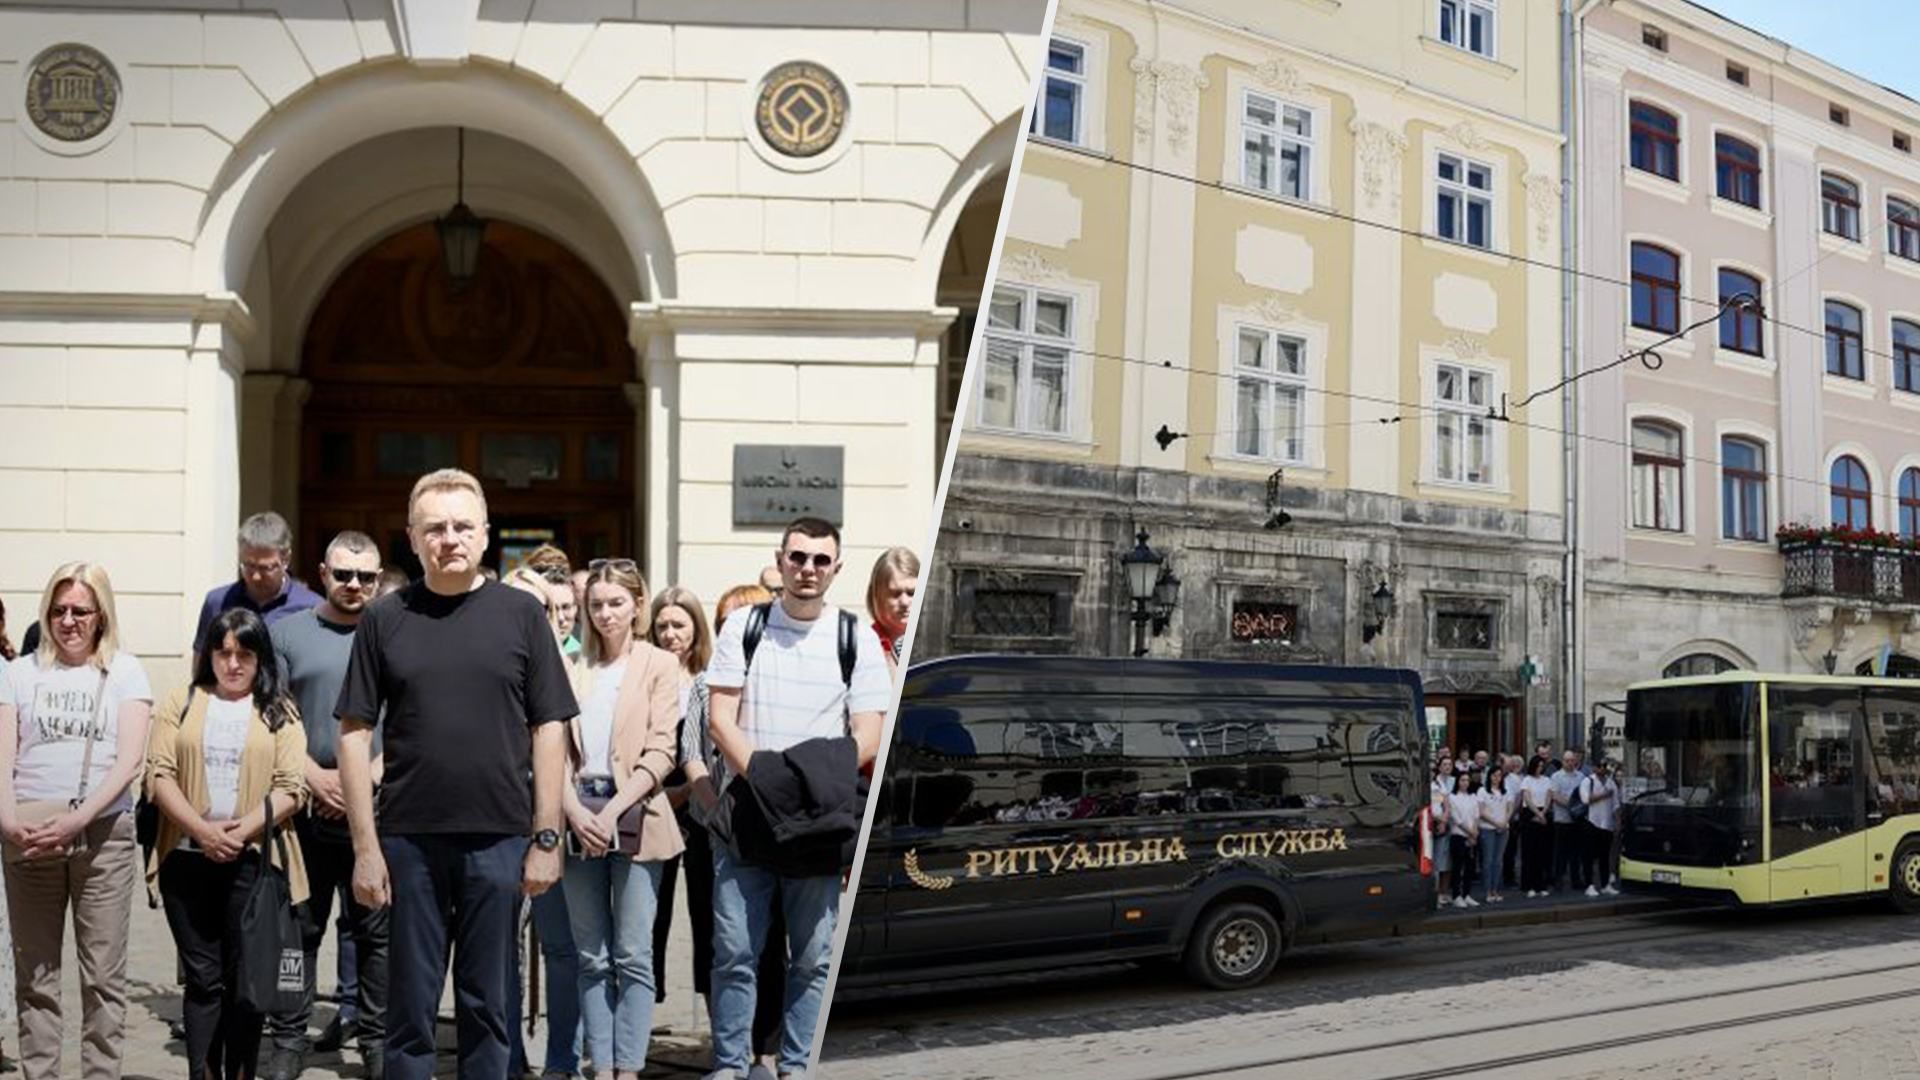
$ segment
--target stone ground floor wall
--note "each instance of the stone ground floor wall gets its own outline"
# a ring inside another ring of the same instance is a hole
[[[1413,668],[1421,673],[1429,694],[1491,695],[1521,701],[1529,738],[1560,732],[1561,578],[1557,519],[1354,492],[1291,487],[1281,493],[1291,524],[1268,530],[1264,483],[1141,469],[1089,466],[962,453],[955,460],[934,565],[923,581],[925,607],[915,642],[915,660],[965,653],[1127,655],[1132,648],[1131,606],[1119,558],[1143,528],[1182,582],[1165,634],[1149,638],[1150,656]],[[1372,620],[1372,592],[1384,581],[1393,592],[1392,612],[1371,642],[1362,629]],[[1461,626],[1486,629],[1486,639],[1459,636]],[[1521,668],[1534,656],[1541,674],[1530,681]]]

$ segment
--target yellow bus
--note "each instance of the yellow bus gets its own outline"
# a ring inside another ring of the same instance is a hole
[[[1785,675],[1738,671],[1711,676],[1665,679],[1630,687],[1621,749],[1622,881],[1631,890],[1749,905],[1769,905],[1882,893],[1904,911],[1920,913],[1920,679]]]

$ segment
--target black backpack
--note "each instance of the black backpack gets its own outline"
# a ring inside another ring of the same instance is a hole
[[[840,608],[838,627],[838,653],[843,681],[849,688],[857,659],[857,642],[858,620],[853,613]],[[765,630],[772,607],[772,602],[753,605],[748,615],[743,634],[744,667],[750,670],[752,659]]]

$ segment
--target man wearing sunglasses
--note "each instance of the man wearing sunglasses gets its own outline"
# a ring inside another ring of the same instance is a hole
[[[307,740],[306,776],[311,797],[308,808],[294,819],[306,864],[311,896],[303,923],[306,986],[301,1007],[266,1018],[272,1048],[260,1076],[265,1080],[292,1080],[302,1072],[302,1056],[313,1048],[308,1031],[315,991],[315,961],[338,891],[345,909],[347,938],[341,954],[353,953],[358,996],[353,1032],[327,1031],[322,1041],[336,1048],[343,1039],[357,1037],[370,1076],[383,1077],[388,950],[387,909],[365,907],[353,901],[349,887],[354,857],[338,767],[339,724],[333,713],[345,678],[354,637],[364,612],[373,600],[383,567],[376,542],[362,532],[345,531],[332,538],[318,572],[326,597],[317,607],[280,620],[269,629],[290,690],[299,708]],[[373,775],[380,776],[379,729],[374,730]]]
[[[734,799],[761,806],[763,831],[783,808],[758,798],[767,789],[747,776],[751,772],[776,785],[781,775],[824,764],[820,774],[806,777],[815,794],[832,789],[856,790],[858,773],[875,758],[892,687],[878,638],[867,622],[826,603],[826,595],[842,565],[839,529],[824,520],[803,517],[788,526],[775,557],[783,585],[777,602],[730,616],[717,635],[714,658],[706,672],[710,694],[709,732],[721,761],[712,764],[715,782]],[[750,1075],[749,1044],[755,1007],[760,950],[782,946],[763,940],[776,897],[786,920],[789,963],[777,1075],[788,1080],[804,1076],[825,987],[841,883],[839,846],[802,866],[756,855],[737,832],[715,844],[715,963],[712,1000],[714,1067],[709,1080],[743,1080]]]

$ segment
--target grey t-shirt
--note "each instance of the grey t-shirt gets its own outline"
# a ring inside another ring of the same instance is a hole
[[[317,609],[309,609],[277,621],[269,630],[283,671],[305,728],[308,756],[323,768],[337,768],[339,724],[334,711],[346,673],[356,626],[321,619]],[[380,754],[380,731],[375,728],[372,753]]]

